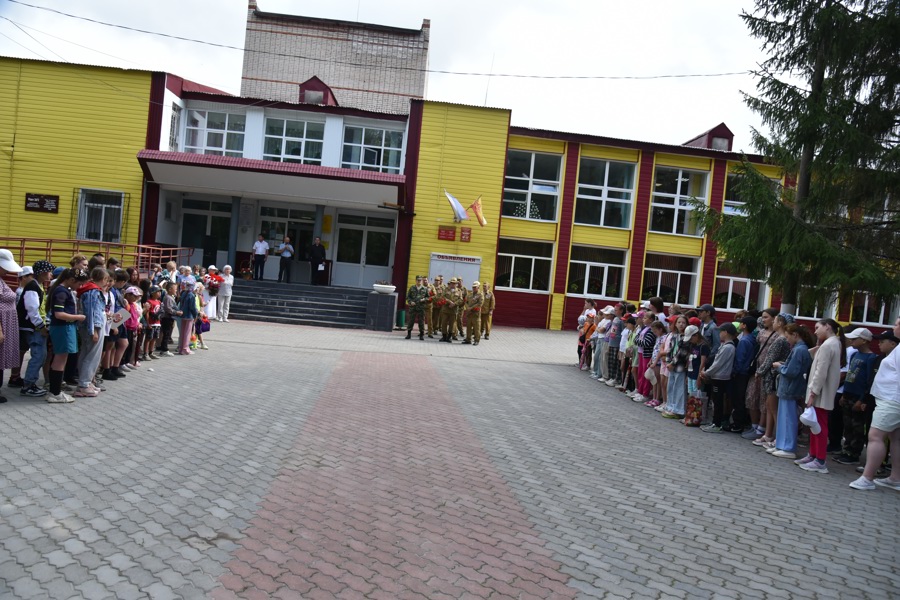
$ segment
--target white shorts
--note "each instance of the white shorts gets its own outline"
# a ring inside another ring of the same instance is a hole
[[[900,427],[900,403],[885,400],[881,400],[876,397],[876,407],[872,419],[871,426],[885,432],[892,432]]]

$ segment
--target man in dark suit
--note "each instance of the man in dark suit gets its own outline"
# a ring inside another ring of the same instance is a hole
[[[321,275],[324,271],[320,271],[320,265],[323,265],[325,261],[326,253],[324,246],[322,246],[320,237],[315,237],[314,241],[309,250],[310,272],[310,283],[313,285],[319,285],[321,280]]]

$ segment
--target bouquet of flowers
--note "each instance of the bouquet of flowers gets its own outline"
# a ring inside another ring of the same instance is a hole
[[[220,286],[224,281],[224,278],[217,273],[213,273],[206,276],[205,281],[208,292],[210,297],[216,296],[219,290]]]

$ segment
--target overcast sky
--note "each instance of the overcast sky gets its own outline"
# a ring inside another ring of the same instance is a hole
[[[431,19],[430,68],[435,70],[553,76],[647,76],[740,72],[753,68],[763,57],[757,40],[750,38],[739,16],[742,8],[752,9],[752,0],[456,0],[452,2],[431,0],[258,0],[260,10],[382,24],[418,29],[425,18]],[[750,127],[759,127],[759,119],[745,107],[740,91],[754,92],[754,81],[749,75],[643,80],[562,80],[472,76],[429,73],[426,95],[428,99],[510,108],[514,125],[678,144],[724,121],[735,134],[735,150],[751,150]],[[238,95],[243,52],[107,27],[0,0],[0,54],[120,67],[167,71]],[[243,0],[24,0],[28,3],[102,21],[243,48],[247,3]]]

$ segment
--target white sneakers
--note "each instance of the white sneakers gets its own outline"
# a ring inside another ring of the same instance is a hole
[[[72,403],[76,400],[64,392],[59,392],[61,393],[57,395],[51,394],[46,395],[46,401],[49,403]]]

